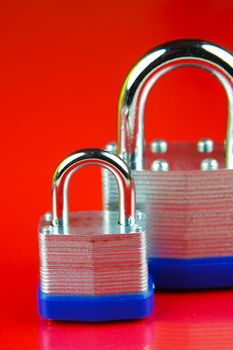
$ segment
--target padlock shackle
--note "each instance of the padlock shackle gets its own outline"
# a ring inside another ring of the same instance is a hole
[[[126,226],[135,224],[135,189],[133,180],[129,169],[125,162],[119,157],[104,150],[98,149],[84,149],[71,154],[59,164],[54,174],[52,184],[52,225],[63,227],[68,225],[69,218],[68,215],[68,189],[69,181],[74,172],[84,166],[91,165],[98,165],[107,169],[115,176],[118,186],[119,208],[119,224]]]
[[[228,99],[228,123],[226,139],[226,144],[225,167],[229,169],[233,169],[233,55],[224,49],[211,43],[198,40],[179,40],[165,44],[154,49],[145,55],[133,68],[128,75],[122,88],[119,101],[118,116],[118,155],[125,160],[132,170],[144,170],[144,110],[147,97],[151,89],[157,80],[166,73],[176,68],[187,66],[193,66],[201,68],[210,72],[221,82],[226,92]]]

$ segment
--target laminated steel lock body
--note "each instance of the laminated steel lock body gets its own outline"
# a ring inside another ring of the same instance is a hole
[[[158,47],[147,54],[133,67],[125,81],[120,95],[118,115],[118,155],[126,161],[132,171],[137,191],[137,209],[141,210],[147,217],[147,230],[149,237],[149,267],[151,272],[156,278],[156,287],[161,288],[212,288],[233,286],[233,182],[233,55],[222,48],[211,43],[198,40],[179,40]],[[220,82],[224,88],[228,98],[228,123],[226,139],[226,143],[213,143],[212,140],[204,139],[197,144],[190,142],[172,142],[168,144],[162,140],[155,140],[150,146],[144,142],[144,110],[147,97],[152,87],[160,77],[171,70],[186,66],[193,66],[201,68],[213,74]],[[103,197],[105,209],[113,210],[116,206],[116,187],[112,180],[112,176],[103,170]]]
[[[134,183],[127,165],[118,157],[103,150],[93,149],[87,149],[73,153],[61,162],[54,174],[52,188],[52,216],[47,214],[41,219],[39,230],[40,264],[40,283],[38,295],[39,301],[39,311],[42,317],[54,320],[65,320],[96,321],[141,318],[146,316],[152,311],[153,303],[153,291],[152,282],[148,280],[148,275],[145,232],[142,226],[137,225],[135,221],[135,198]],[[98,165],[105,168],[114,175],[119,189],[119,218],[117,212],[101,211],[68,212],[68,189],[69,181],[73,173],[82,167],[91,164]]]

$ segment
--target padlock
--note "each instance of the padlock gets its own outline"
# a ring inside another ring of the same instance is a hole
[[[181,40],[171,42],[154,49],[142,58],[130,72],[125,81],[120,95],[118,121],[118,155],[125,160],[132,172],[137,192],[137,207],[146,217],[149,240],[149,269],[156,282],[158,288],[190,289],[232,287],[233,283],[233,137],[233,58],[232,54],[222,48],[211,43],[197,40]],[[201,139],[197,144],[192,142],[174,142],[168,143],[163,140],[155,140],[150,144],[144,144],[144,110],[147,96],[155,82],[166,73],[176,68],[194,66],[211,72],[222,84],[228,97],[228,125],[226,143],[215,143],[210,139]],[[103,201],[105,210],[114,210],[116,206],[116,187],[110,174],[103,170]],[[107,147],[112,152],[116,151],[114,142]]]
[[[122,159],[106,151],[97,149],[86,149],[71,154],[60,163],[54,174],[52,188],[52,215],[48,213],[41,218],[39,226],[40,274],[40,282],[38,293],[39,314],[44,318],[54,320],[103,321],[142,318],[150,314],[153,308],[153,285],[152,280],[148,278],[145,229],[140,224],[140,220],[135,220],[135,194],[134,185],[129,168]],[[105,168],[114,175],[119,189],[119,220],[118,212],[108,211],[96,211],[68,212],[68,201],[67,194],[69,182],[72,174],[81,167],[92,164],[98,165]]]

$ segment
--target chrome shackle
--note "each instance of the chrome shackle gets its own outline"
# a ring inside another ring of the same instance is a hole
[[[117,156],[104,150],[96,149],[84,149],[71,154],[59,164],[53,176],[52,189],[52,225],[62,227],[67,226],[69,222],[68,207],[68,189],[69,181],[74,172],[84,166],[91,165],[98,165],[107,169],[115,176],[118,186],[119,208],[119,224],[126,226],[135,224],[135,189],[133,180],[129,169],[125,162]]]
[[[165,44],[154,49],[145,55],[133,68],[128,75],[125,81],[120,95],[118,113],[118,155],[125,160],[132,170],[143,170],[144,166],[144,110],[147,97],[151,89],[157,80],[166,73],[176,68],[188,66],[193,66],[201,68],[210,72],[220,81],[224,88],[228,98],[228,123],[226,139],[226,144],[225,167],[229,169],[233,169],[233,55],[224,49],[211,43],[198,40],[179,40]]]

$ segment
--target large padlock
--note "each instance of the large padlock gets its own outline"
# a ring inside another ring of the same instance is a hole
[[[70,155],[60,163],[54,174],[52,188],[52,215],[46,214],[41,218],[39,226],[40,272],[40,284],[38,293],[39,309],[40,315],[46,319],[59,320],[99,321],[143,318],[151,313],[153,306],[153,288],[152,281],[148,279],[145,230],[135,219],[135,196],[134,185],[129,168],[122,159],[103,150],[89,149],[76,152]],[[119,220],[118,212],[102,211],[96,211],[68,212],[68,199],[67,194],[70,177],[75,171],[82,167],[92,164],[104,167],[114,175],[119,189]]]
[[[168,43],[152,50],[139,61],[130,72],[125,81],[120,95],[118,121],[118,155],[126,161],[132,171],[137,191],[137,207],[147,219],[147,228],[149,239],[149,268],[156,281],[156,287],[185,289],[227,287],[233,286],[233,134],[233,55],[215,44],[197,40],[181,40]],[[226,143],[215,143],[210,139],[202,139],[199,143],[185,142],[172,142],[168,144],[162,140],[156,140],[147,145],[144,140],[144,110],[147,96],[155,82],[166,73],[176,68],[194,66],[210,71],[222,84],[228,97],[228,125]],[[116,187],[110,174],[103,170],[103,199],[105,209],[112,210],[116,209]],[[114,144],[110,144],[108,148],[114,151]]]

